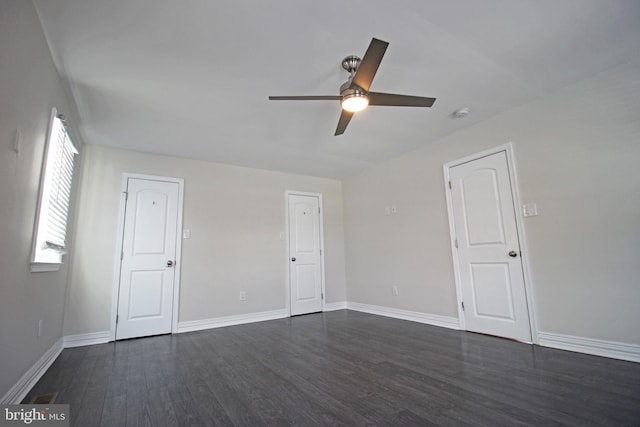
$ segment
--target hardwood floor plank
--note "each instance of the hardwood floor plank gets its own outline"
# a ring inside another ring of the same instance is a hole
[[[109,397],[105,398],[99,426],[103,427],[118,426],[126,426],[126,395],[119,395],[117,396]],[[72,420],[73,418],[73,410],[76,408],[72,408]]]
[[[258,350],[252,353],[261,362],[260,371],[256,373],[255,378],[261,378],[261,382],[265,381],[267,385],[262,388],[268,388],[271,398],[280,400],[285,407],[301,409],[310,419],[306,424],[313,424],[317,421],[324,425],[364,425],[367,419],[353,414],[349,409],[338,400],[319,389],[313,384],[291,369],[290,364],[281,357],[276,359],[264,355],[262,351]],[[251,349],[250,340],[246,345],[246,349]],[[215,375],[209,378],[214,379]]]
[[[331,409],[331,406],[318,399],[318,392],[313,399],[308,399],[305,392],[302,388],[309,384],[305,382],[291,382],[289,377],[283,377],[273,368],[273,361],[266,362],[258,357],[260,352],[245,351],[253,361],[251,364],[243,364],[243,367],[250,367],[240,374],[247,379],[269,400],[278,408],[280,412],[285,413],[291,420],[289,424],[300,425],[342,425],[344,416]],[[246,348],[251,348],[249,344],[252,339],[236,344]],[[332,404],[338,403],[332,399]],[[263,343],[264,347],[269,344]]]

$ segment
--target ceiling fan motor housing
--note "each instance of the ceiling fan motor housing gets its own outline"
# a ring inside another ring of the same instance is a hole
[[[344,97],[359,96],[366,96],[366,92],[361,89],[357,88],[351,88],[349,87],[350,81],[347,82],[341,86],[340,94],[344,99]]]
[[[367,92],[363,90],[356,85],[352,85],[352,78],[349,78],[347,81],[340,86],[340,95],[343,96],[354,94],[362,94],[363,96]]]

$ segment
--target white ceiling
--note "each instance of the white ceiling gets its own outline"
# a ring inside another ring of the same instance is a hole
[[[68,83],[79,111],[78,127],[85,143],[124,148],[266,169],[337,178],[347,177],[366,167],[435,141],[443,136],[533,100],[566,85],[588,77],[640,54],[640,0],[395,0],[329,0],[223,1],[201,0],[34,0],[59,72]],[[347,74],[340,66],[342,58],[353,53],[362,56],[373,36],[391,43],[370,89],[376,91],[437,97],[434,108],[372,107],[355,116],[343,136],[333,137],[340,110],[338,101],[268,101],[268,95],[336,95]],[[452,111],[467,106],[472,113],[464,119],[452,119]]]

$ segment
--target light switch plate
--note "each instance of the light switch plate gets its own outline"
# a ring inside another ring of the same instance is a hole
[[[184,229],[183,232],[183,238],[186,239],[190,239],[191,235],[191,233],[190,229]]]

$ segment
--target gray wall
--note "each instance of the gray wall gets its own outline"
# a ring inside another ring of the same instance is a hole
[[[279,239],[280,233],[286,231],[286,190],[323,193],[326,287],[327,302],[345,301],[344,233],[342,219],[342,187],[340,181],[217,164],[87,145],[85,150],[77,225],[65,325],[65,335],[108,331],[112,304],[113,272],[116,265],[116,250],[121,193],[122,173],[127,172],[183,178],[185,182],[184,213],[184,228],[191,229],[191,238],[183,241],[179,322],[199,320],[282,309],[286,308],[288,267],[286,242]],[[240,290],[247,290],[247,301],[239,301]]]
[[[64,305],[68,271],[65,265],[59,272],[29,273],[32,240],[44,148],[52,107],[67,115],[72,124],[74,116],[55,68],[35,10],[31,2],[22,0],[5,0],[0,3],[0,238],[0,350],[0,398],[17,382],[20,377],[62,337]],[[13,150],[16,131],[21,133],[22,150],[18,156]],[[42,337],[37,336],[39,319],[43,321]],[[76,136],[75,141],[81,148],[81,142]]]
[[[511,141],[514,147],[517,174],[522,203],[536,202],[540,216],[525,218],[525,223],[539,331],[640,344],[640,311],[637,306],[640,296],[640,135],[640,57],[632,61],[509,112],[449,136],[416,151],[367,170],[344,181],[347,282],[348,301],[457,317],[453,271],[442,168],[444,163]],[[397,215],[385,216],[385,205],[397,205]],[[392,284],[399,285],[400,295],[392,296]]]

